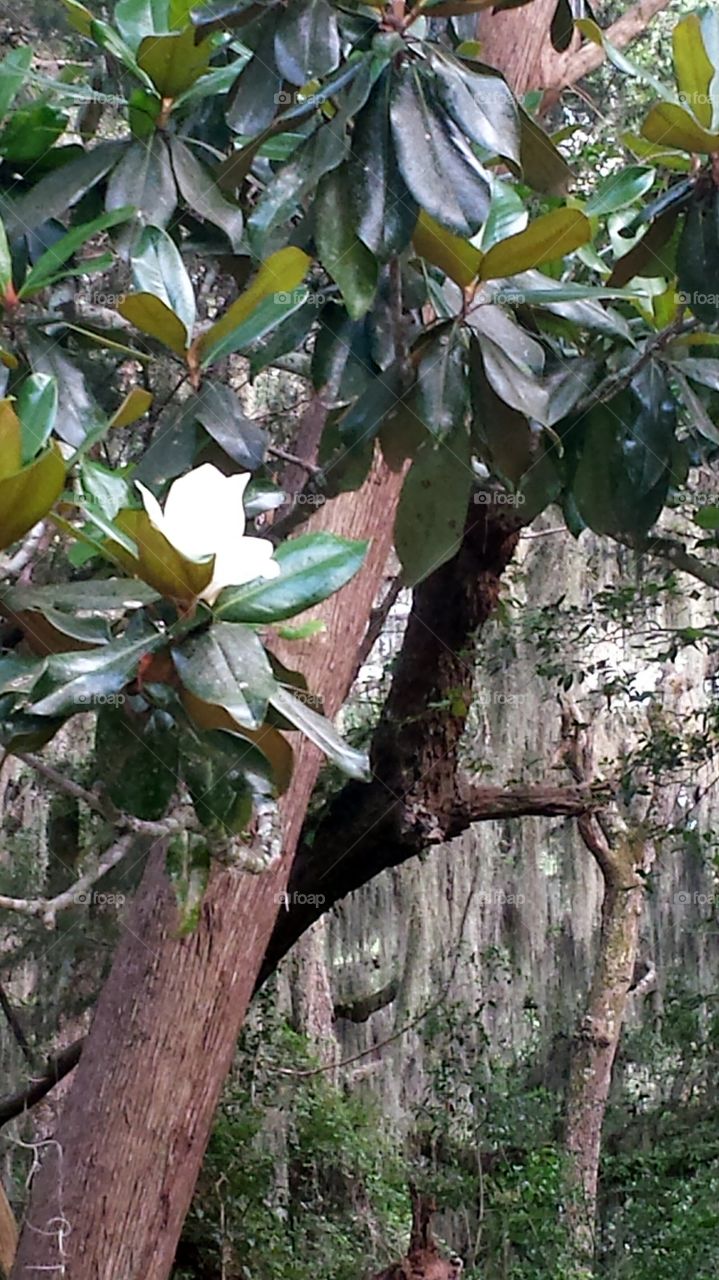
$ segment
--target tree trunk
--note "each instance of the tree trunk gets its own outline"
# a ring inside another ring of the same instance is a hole
[[[179,939],[173,893],[164,872],[164,850],[153,849],[107,982],[100,996],[90,1032],[52,1144],[33,1183],[31,1202],[11,1276],[27,1280],[41,1269],[77,1280],[166,1280],[202,1160],[217,1102],[288,878],[294,851],[321,759],[317,749],[303,743],[284,805],[285,841],[283,862],[271,872],[255,876],[225,868],[214,871],[196,933]],[[402,478],[377,465],[361,493],[343,495],[320,510],[312,523],[348,537],[373,539],[366,563],[359,577],[322,608],[327,630],[308,647],[304,667],[311,688],[321,695],[330,716],[341,706],[354,674],[356,655],[383,575],[391,543],[393,512]]]
[[[566,1148],[570,1166],[571,1195],[567,1215],[571,1239],[578,1265],[589,1278],[593,1273],[598,1174],[604,1118],[611,1085],[613,1066],[619,1042],[636,961],[639,928],[644,896],[644,884],[638,873],[634,847],[628,843],[613,856],[611,868],[603,868],[605,887],[600,944],[587,1011],[575,1039],[571,1060],[567,1104]]]

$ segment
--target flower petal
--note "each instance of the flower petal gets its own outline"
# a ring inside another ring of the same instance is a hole
[[[165,518],[159,502],[153,493],[140,482],[136,480],[135,484],[140,493],[146,513],[152,525],[160,532],[165,533]]]
[[[202,592],[202,598],[212,604],[221,590],[228,586],[237,586],[258,578],[274,578],[280,574],[282,568],[272,557],[274,550],[273,544],[267,539],[248,537],[244,537],[233,543],[225,543],[218,552],[215,559],[215,567],[212,579],[208,587]]]
[[[207,463],[181,477],[172,484],[165,505],[166,536],[186,555],[195,557],[219,552],[223,543],[229,538],[239,539],[243,536],[245,527],[243,495],[250,478],[249,472],[227,477],[212,464]]]

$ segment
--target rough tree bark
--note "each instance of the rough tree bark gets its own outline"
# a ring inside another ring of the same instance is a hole
[[[640,921],[644,906],[646,878],[655,860],[655,848],[649,832],[640,825],[631,828],[605,813],[585,813],[577,821],[584,844],[596,862],[604,881],[601,932],[587,1009],[573,1041],[567,1093],[565,1146],[568,1159],[569,1185],[567,1223],[576,1263],[576,1280],[594,1276],[595,1235],[598,1180],[603,1128],[613,1071],[637,961]],[[585,779],[591,768],[590,746],[577,725],[574,712],[564,711],[564,733],[569,744],[566,759],[576,779]],[[653,802],[653,822],[668,816],[669,799],[666,794]]]
[[[316,749],[303,744],[284,808],[286,846],[280,867],[258,878],[222,869],[213,874],[198,929],[190,938],[177,938],[174,901],[164,872],[162,848],[153,850],[104,990],[56,1132],[33,1184],[30,1207],[12,1272],[13,1280],[28,1280],[42,1270],[74,1280],[166,1280],[209,1134],[213,1114],[275,920],[320,762]],[[313,643],[304,667],[311,687],[321,694],[329,714],[334,714],[346,695],[371,609],[385,570],[401,478],[377,466],[362,492],[339,497],[320,512],[313,524],[350,537],[373,537],[372,549],[361,576],[325,606],[326,640]],[[520,93],[532,85],[530,72],[518,69],[516,51],[521,44],[529,67],[538,66],[537,43],[545,39],[547,20],[527,21],[527,10],[504,16],[492,44],[492,59]]]

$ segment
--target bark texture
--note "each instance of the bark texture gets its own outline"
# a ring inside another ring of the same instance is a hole
[[[303,743],[284,807],[286,836],[283,860],[276,870],[257,877],[222,868],[213,875],[196,933],[179,939],[173,895],[163,870],[164,849],[156,847],[132,908],[53,1142],[33,1183],[31,1202],[12,1275],[28,1280],[41,1266],[76,1280],[166,1280],[197,1176],[219,1095],[286,884],[294,850],[320,763],[319,752]],[[321,694],[330,715],[341,705],[353,676],[357,650],[382,579],[391,541],[392,526],[386,514],[395,504],[401,479],[378,465],[360,494],[342,496],[321,510],[312,523],[349,537],[373,539],[367,561],[359,577],[323,607],[326,633],[308,651],[304,667],[310,686]]]

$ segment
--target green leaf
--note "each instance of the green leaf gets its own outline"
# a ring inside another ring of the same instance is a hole
[[[146,226],[134,247],[130,259],[135,289],[158,297],[181,321],[188,334],[192,333],[195,321],[195,299],[193,287],[179,251],[170,236],[160,228],[153,226]]]
[[[247,228],[252,244],[261,247],[271,231],[290,217],[305,198],[315,190],[320,179],[343,161],[349,150],[350,140],[348,130],[348,121],[359,112],[369,96],[373,81],[373,64],[368,55],[360,55],[355,62],[341,68],[322,88],[312,95],[313,111],[334,91],[335,115],[318,127],[294,152],[267,187],[248,221]],[[278,129],[285,127],[288,120],[307,112],[307,107],[299,105],[283,113],[278,122]]]
[[[65,465],[57,447],[51,447],[39,456],[29,465],[16,472],[0,477],[0,550],[10,546],[46,516],[63,489],[65,480]]]
[[[129,483],[123,475],[98,462],[83,458],[80,464],[80,472],[84,497],[91,504],[97,507],[107,520],[112,521],[120,510],[130,505],[132,497]]]
[[[166,813],[177,787],[178,761],[177,725],[165,711],[155,710],[137,712],[128,698],[118,704],[108,703],[100,706],[96,722],[94,765],[106,791],[115,806],[121,811],[147,821],[158,821]]]
[[[345,404],[357,399],[377,373],[371,355],[366,321],[353,321],[341,305],[330,301],[322,310],[319,317],[320,327],[315,341],[311,367],[313,384],[316,390],[322,391],[324,404]]]
[[[17,107],[8,120],[4,129],[0,135],[0,152],[11,164],[30,165],[44,157],[64,130],[67,123],[67,115],[46,103],[38,102],[26,107]]]
[[[492,177],[491,182],[491,203],[487,218],[482,230],[481,246],[484,253],[495,244],[525,229],[529,215],[519,195],[510,183],[500,178]]]
[[[499,397],[506,403],[527,417],[546,425],[549,420],[548,392],[542,381],[544,362],[544,349],[497,306],[476,307],[468,316],[468,321],[476,335],[482,355],[486,378]]]
[[[466,238],[476,233],[486,216],[489,206],[489,185],[487,175],[466,140],[435,97],[435,78],[415,64],[405,64],[396,73],[390,110],[392,129],[399,167],[406,184],[416,202],[438,222],[457,235]]]
[[[688,357],[682,360],[677,366],[683,374],[695,381],[715,391],[719,391],[719,360]]]
[[[374,256],[355,234],[350,182],[350,168],[345,165],[326,174],[319,184],[314,204],[314,234],[319,259],[325,269],[339,286],[348,313],[352,319],[357,320],[364,316],[372,304],[377,287],[378,265]]]
[[[298,287],[306,274],[311,260],[304,252],[293,246],[287,246],[271,256],[263,263],[251,284],[199,341],[198,351],[204,366],[251,345],[273,330],[306,301],[307,289]]]
[[[429,340],[423,349],[410,402],[409,408],[424,425],[429,433],[439,439],[446,439],[463,422],[467,406],[467,393],[464,351],[454,330],[445,329]]]
[[[169,26],[168,0],[116,0],[113,17],[116,25],[130,49],[135,50],[145,36],[167,31]]]
[[[196,45],[194,27],[188,26],[184,32],[155,36],[147,36],[142,39],[137,51],[137,63],[149,78],[161,97],[173,99],[193,84],[207,70],[212,48],[211,42],[206,38]]]
[[[130,143],[123,157],[113,171],[107,185],[106,206],[109,210],[132,206],[138,219],[158,227],[165,227],[174,211],[177,203],[177,191],[166,144],[162,137],[155,133],[149,143],[138,141]]]
[[[288,7],[284,11],[277,25],[274,41],[274,51],[277,68],[286,81],[300,87],[313,80],[320,79],[335,70],[339,62],[340,44],[336,12],[325,0],[308,0],[301,6]]]
[[[179,936],[183,937],[194,932],[199,923],[202,904],[209,879],[211,863],[209,848],[206,841],[195,833],[182,831],[173,835],[169,841],[166,860],[166,870],[174,890],[179,914]]]
[[[237,397],[230,387],[205,380],[197,397],[195,412],[197,418],[209,435],[240,468],[255,472],[264,462],[267,446],[267,433],[244,413]]]
[[[600,306],[600,301],[623,297],[630,298],[635,296],[630,289],[597,287],[554,280],[538,271],[527,271],[496,282],[496,295],[506,304],[537,307],[565,318],[580,327],[631,341],[631,331],[627,322],[617,311]]]
[[[227,588],[219,597],[214,609],[215,617],[237,623],[267,624],[287,619],[314,606],[343,587],[361,569],[368,547],[366,542],[348,540],[332,534],[322,532],[304,535],[280,544],[274,556],[281,567],[281,575],[273,579],[264,579],[238,587]]]
[[[668,87],[658,80],[644,67],[630,60],[611,43],[595,21],[588,18],[581,18],[576,20],[575,25],[582,34],[593,43],[602,48],[611,64],[626,75],[633,77],[650,86],[660,98],[669,99],[673,96]]]
[[[29,46],[9,50],[0,63],[0,119],[6,115],[24,82],[32,60],[32,50]]]
[[[125,143],[106,142],[75,158],[46,174],[28,192],[13,203],[1,203],[8,236],[10,240],[35,229],[47,220],[60,217],[80,200],[83,195],[104,177],[125,151]],[[131,202],[118,201],[118,205]]]
[[[715,506],[708,506],[702,508],[696,512],[693,518],[695,523],[701,528],[707,531],[716,531],[719,527],[719,507]]]
[[[27,297],[58,279],[62,268],[71,256],[96,234],[126,221],[134,215],[134,209],[128,205],[104,214],[88,222],[73,228],[57,240],[41,255],[27,275],[19,292],[21,298]]]
[[[218,731],[206,733],[195,733],[188,728],[180,740],[181,765],[183,776],[192,798],[198,820],[209,830],[220,835],[238,835],[246,831],[252,816],[253,789],[247,776],[247,768],[253,768],[254,778],[261,777],[259,769],[266,766],[263,756],[253,744],[240,737]]]
[[[471,70],[444,51],[433,58],[433,64],[437,74],[437,97],[460,130],[483,149],[515,163],[520,162],[520,129],[517,105],[513,95],[501,75],[492,73],[489,69]]]
[[[243,241],[244,220],[240,208],[222,195],[211,174],[195,157],[191,150],[176,137],[170,137],[170,146],[173,168],[180,192],[188,207],[197,215],[221,229],[227,236],[233,250],[239,250]]]
[[[414,586],[455,555],[460,548],[466,521],[468,503],[473,481],[468,437],[462,424],[453,434],[438,445],[429,441],[419,448],[405,480],[398,506],[394,534],[395,547],[403,568],[403,578],[407,585]]]
[[[643,236],[629,251],[618,259],[607,281],[608,287],[623,286],[637,276],[660,275],[670,277],[675,273],[665,257],[667,247],[671,248],[672,239],[679,217],[679,209],[670,208],[650,225]]]
[[[163,302],[153,294],[144,292],[127,295],[117,306],[119,313],[143,332],[159,341],[179,355],[184,355],[189,346],[190,338],[184,325],[178,316]]]
[[[716,286],[719,275],[719,191],[713,190],[707,199],[697,195],[690,206],[682,230],[677,251],[677,274],[679,290],[684,303],[690,306],[694,315],[705,324],[714,324],[719,318],[719,291]]]
[[[691,424],[699,433],[714,444],[719,446],[719,428],[712,420],[707,411],[702,400],[692,387],[683,373],[681,364],[672,364],[673,375],[680,390],[681,397],[691,417]]]
[[[480,279],[487,280],[520,272],[563,257],[591,239],[591,225],[587,217],[577,209],[564,208],[554,210],[539,217],[524,230],[494,245],[485,255],[480,265]]]
[[[278,684],[270,698],[271,706],[284,717],[324,752],[327,757],[345,774],[360,781],[370,781],[370,773],[369,762],[365,753],[353,749],[342,739],[328,720],[318,714],[307,703],[296,698],[287,690]]]
[[[48,609],[75,610],[79,612],[104,613],[108,612],[121,614],[130,609],[136,609],[159,600],[158,594],[143,582],[125,579],[105,579],[52,584],[41,587],[26,584],[16,585],[2,597],[13,610],[37,610],[45,613]]]
[[[691,13],[674,25],[672,35],[674,69],[681,102],[693,113],[700,125],[708,129],[712,126],[713,115],[710,88],[716,70],[707,54],[702,33],[702,21],[699,14]]]
[[[9,287],[12,286],[13,268],[12,259],[4,224],[0,218],[0,293],[5,297],[8,293]]]
[[[222,620],[200,635],[194,634],[173,650],[173,659],[182,684],[193,694],[204,702],[223,707],[237,724],[250,729],[259,729],[265,718],[268,701],[275,687],[275,680],[267,656],[259,639],[249,627]]]
[[[403,251],[408,245],[417,221],[418,208],[406,185],[398,167],[389,119],[389,103],[392,80],[390,69],[385,69],[373,90],[369,100],[357,116],[353,133],[351,162],[349,170],[350,198],[354,216],[354,229],[359,240],[382,262]]]
[[[58,391],[57,380],[51,375],[39,373],[27,376],[22,382],[19,389],[16,408],[22,429],[22,465],[29,463],[46,445],[55,423],[58,401]]]
[[[56,378],[58,390],[58,407],[54,427],[55,434],[62,440],[77,449],[100,422],[100,413],[89,391],[83,374],[77,363],[66,355],[60,346],[56,337],[50,337],[36,330],[27,336],[27,348],[33,372],[46,374]]]
[[[505,401],[495,390],[487,375],[483,353],[477,340],[473,338],[470,347],[470,368],[472,392],[472,434],[480,455],[497,477],[517,488],[530,471],[536,460],[540,438],[539,432],[532,428],[526,415]]]
[[[108,696],[119,694],[136,673],[138,663],[144,655],[151,653],[166,644],[166,636],[153,632],[134,638],[124,637],[97,649],[49,656],[46,668],[34,691],[36,698],[29,709],[37,716],[67,716],[83,710],[98,709]]]
[[[525,181],[537,191],[552,195],[563,195],[566,191],[572,176],[572,170],[547,134],[535,122],[521,106],[519,110],[520,130],[520,168]]]
[[[719,133],[710,133],[705,129],[681,106],[667,101],[653,105],[642,125],[641,134],[651,142],[699,154],[710,154],[719,150]]]
[[[275,63],[274,48],[275,18],[274,13],[263,16],[261,38],[255,46],[254,55],[242,70],[234,86],[226,115],[227,123],[232,130],[250,139],[271,126],[278,112],[278,105],[284,101],[282,94],[282,76]]]
[[[585,204],[584,211],[588,216],[604,215],[626,207],[636,202],[652,188],[657,169],[641,166],[628,166],[602,182]]]

